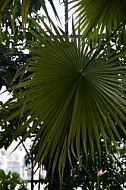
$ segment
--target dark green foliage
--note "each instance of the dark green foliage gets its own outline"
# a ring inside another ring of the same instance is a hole
[[[19,174],[15,172],[10,172],[10,170],[7,174],[2,170],[0,170],[0,190],[15,190],[15,188],[18,184],[19,185],[18,190],[27,190],[27,182],[21,179]]]
[[[21,15],[21,3],[18,3],[15,10],[14,9],[13,4],[11,1],[6,7],[2,13],[1,24],[1,35],[0,52],[0,90],[2,86],[10,87],[10,85],[17,70],[22,66],[30,59],[32,55],[33,54],[28,51],[27,52],[23,51],[26,50],[29,45],[26,41],[35,39],[27,30],[24,36],[20,15]],[[39,15],[37,14],[33,14],[36,16],[32,16],[30,15],[41,8],[41,1],[37,2],[38,1],[31,1],[27,19],[27,28],[34,28],[34,30],[35,30],[31,17],[33,18],[33,17],[37,20],[39,20]],[[10,14],[14,12],[12,11],[15,11],[15,19],[12,21]],[[19,82],[19,77],[16,82],[12,84],[15,84],[18,80]]]
[[[5,147],[6,150],[12,141],[12,138],[15,131],[18,125],[18,118],[14,120],[12,120],[9,122],[3,123],[5,124],[1,125],[0,138],[0,148]],[[3,103],[1,101],[0,104],[0,108],[1,112],[0,117],[0,121],[1,121],[7,117],[7,115],[8,117],[10,113],[8,109],[8,106],[5,107],[7,108],[2,108]]]
[[[5,104],[7,105],[5,106],[4,107],[2,102],[0,102],[0,121],[2,124],[1,123],[0,139],[0,148],[4,147],[6,150],[11,143],[13,139],[13,136],[17,128],[20,121],[20,120],[24,120],[24,122],[26,118],[24,116],[23,118],[17,117],[14,119],[13,119],[8,122],[6,122],[2,123],[2,121],[12,114],[16,112],[17,111],[19,110],[17,109],[14,108],[14,109],[10,111],[9,108],[9,104]],[[24,135],[25,134],[25,130],[23,133],[20,133],[20,137]],[[16,92],[14,93],[18,93],[20,92]],[[27,117],[27,113],[25,116]],[[14,139],[17,140],[17,138]]]
[[[12,58],[8,56],[8,52],[9,50],[2,44],[0,44],[0,90],[2,86],[6,86],[8,89],[10,82],[11,84],[14,75],[16,71],[18,66],[17,65],[17,64],[10,59]]]
[[[114,146],[111,142],[110,138],[107,138],[108,146],[108,155],[106,152],[105,146],[102,138],[100,142],[101,148],[101,157],[99,157],[97,150],[96,144],[94,145],[95,153],[94,160],[92,160],[91,155],[91,151],[89,145],[88,146],[88,153],[87,151],[88,156],[86,158],[86,156],[83,149],[81,149],[79,161],[77,158],[74,149],[71,149],[72,154],[71,159],[71,164],[68,158],[66,159],[64,173],[63,178],[63,182],[64,183],[60,184],[59,176],[59,172],[58,165],[56,167],[52,177],[52,164],[47,157],[42,164],[44,165],[46,170],[47,170],[47,174],[46,178],[41,180],[41,182],[47,184],[48,188],[48,190],[59,190],[60,188],[66,190],[73,190],[73,188],[82,187],[82,190],[96,190],[94,189],[103,190],[113,190],[114,188],[118,190],[123,190],[126,186],[125,181],[126,183],[126,138],[125,140],[122,136],[122,141],[121,143],[117,141],[118,153]],[[35,157],[39,149],[39,142],[38,142],[33,152],[34,152]],[[33,135],[31,136],[35,138],[37,132],[37,128]],[[97,175],[100,170],[102,174]],[[40,139],[41,141],[41,136]]]
[[[125,173],[126,167],[126,159],[125,157],[126,151],[125,147],[121,148],[119,148],[119,152],[118,154],[115,154],[114,145],[113,147],[109,140],[108,138],[109,144],[109,151],[107,156],[105,149],[105,148],[102,142],[101,143],[102,147],[101,156],[101,161],[100,161],[96,151],[95,153],[95,157],[93,162],[92,159],[90,155],[90,148],[88,151],[88,158],[87,160],[84,153],[82,150],[80,160],[77,160],[74,155],[71,157],[72,165],[72,170],[70,163],[68,159],[66,161],[64,173],[63,182],[61,188],[61,189],[68,190],[73,190],[73,188],[81,187],[82,189],[83,190],[96,190],[94,189],[103,190],[114,190],[112,189],[120,190],[124,190],[125,187],[126,189],[126,183],[125,185],[126,179],[126,171]],[[49,190],[59,190],[60,188],[60,183],[58,179],[58,169],[57,167],[54,173],[52,183],[51,182],[51,166],[49,169],[48,165],[48,161],[46,164],[47,168],[47,177],[45,181],[46,182],[50,182],[48,185]],[[98,175],[98,170],[102,170],[103,173]],[[122,145],[119,142],[119,147]]]

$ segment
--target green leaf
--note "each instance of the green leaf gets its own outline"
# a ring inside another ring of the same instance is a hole
[[[25,81],[20,82],[19,87],[26,85],[30,87],[25,91],[20,93],[14,97],[16,100],[10,109],[19,108],[19,110],[9,117],[8,120],[12,119],[15,117],[20,116],[19,126],[14,137],[15,139],[21,133],[26,130],[23,138],[26,138],[39,126],[38,132],[34,143],[33,144],[31,151],[35,148],[36,143],[40,138],[39,150],[36,156],[36,161],[43,161],[48,156],[50,159],[50,165],[52,162],[53,173],[57,164],[60,172],[60,181],[62,178],[67,154],[70,159],[70,150],[72,144],[73,146],[73,154],[75,153],[79,160],[80,151],[82,144],[86,155],[87,153],[87,143],[90,146],[92,159],[94,159],[94,144],[96,143],[99,156],[101,151],[100,138],[104,138],[104,142],[107,152],[107,142],[106,138],[109,136],[115,145],[115,136],[120,139],[119,130],[121,129],[125,134],[126,131],[122,121],[126,121],[125,113],[126,111],[126,97],[124,84],[126,79],[124,61],[125,63],[126,56],[121,60],[122,53],[116,53],[119,50],[114,50],[116,54],[109,52],[105,43],[100,46],[96,46],[93,50],[86,42],[85,44],[79,32],[79,41],[77,38],[74,31],[73,41],[59,28],[52,23],[52,31],[43,20],[42,21],[46,30],[41,30],[41,35],[39,36],[35,32],[31,31],[36,38],[38,37],[38,43],[31,42],[32,47],[30,49],[35,56],[29,61],[26,71],[31,72],[32,76]],[[32,125],[30,129],[26,128],[30,125]],[[26,112],[29,117],[25,117]],[[118,129],[116,127],[117,123],[119,125]],[[26,120],[24,123],[23,116]],[[45,35],[46,41],[44,38]]]
[[[125,34],[126,14],[126,1],[110,0],[112,1],[106,0],[93,0],[95,1],[89,0],[84,0],[86,1],[80,0],[81,1],[76,0],[69,3],[73,4],[72,9],[75,10],[75,14],[74,18],[76,19],[76,23],[81,29],[82,33],[84,36],[87,35],[89,40],[90,37],[92,39],[92,43],[96,43],[98,39],[101,40],[104,33],[108,38],[112,32],[112,31],[116,30],[122,23],[122,27],[118,30],[118,35],[121,40],[122,32],[123,30],[123,37],[125,40]],[[73,3],[74,1],[74,5]]]

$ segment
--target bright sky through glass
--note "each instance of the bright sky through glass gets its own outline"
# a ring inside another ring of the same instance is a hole
[[[6,91],[5,93],[4,91],[7,89],[5,88],[7,87],[3,86],[0,92],[0,101],[4,102],[3,103],[7,101],[8,99],[12,97],[10,93]],[[4,93],[2,93],[3,91]]]

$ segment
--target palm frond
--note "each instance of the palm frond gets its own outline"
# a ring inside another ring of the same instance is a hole
[[[70,154],[71,144],[74,144],[77,155],[79,157],[82,142],[86,154],[87,152],[87,146],[90,145],[92,158],[94,158],[94,144],[96,143],[99,154],[100,156],[100,140],[103,138],[107,151],[107,136],[109,136],[114,144],[116,135],[120,139],[119,131],[117,129],[121,130],[126,134],[122,121],[126,121],[125,112],[126,114],[126,103],[125,86],[126,76],[125,74],[126,66],[124,62],[126,58],[125,54],[117,53],[114,56],[115,50],[111,49],[112,52],[108,51],[106,44],[103,44],[99,47],[92,49],[83,40],[79,34],[79,41],[75,35],[72,41],[62,29],[57,27],[52,23],[52,29],[42,20],[45,29],[42,29],[40,37],[33,30],[32,34],[37,38],[39,37],[38,42],[31,42],[32,46],[30,49],[34,55],[33,59],[28,63],[27,71],[32,73],[32,78],[19,84],[19,87],[26,86],[30,86],[27,90],[17,95],[12,101],[16,100],[9,109],[19,108],[17,112],[16,112],[7,119],[8,120],[20,115],[19,126],[14,137],[17,137],[22,131],[26,130],[23,140],[27,138],[30,133],[34,132],[39,125],[41,126],[39,129],[33,144],[32,150],[40,138],[39,151],[36,156],[36,161],[43,161],[45,157],[49,156],[52,164],[53,162],[53,171],[55,170],[55,166],[59,165],[60,176],[62,179],[66,156]],[[25,122],[22,119],[26,112],[29,116]],[[32,125],[30,129],[26,127]]]
[[[126,15],[126,1],[120,1],[116,0],[112,1],[106,0],[93,0],[95,1],[89,0],[79,0],[81,1],[76,0],[74,1],[70,1],[69,3],[73,4],[74,2],[73,9],[74,11],[75,9],[76,20],[77,24],[81,25],[81,30],[84,36],[86,35],[87,36],[91,38],[95,41],[99,40],[97,39],[102,37],[101,36],[101,35],[106,34],[106,36],[110,36],[110,34],[120,26],[121,23],[122,25],[122,26],[118,31],[119,38],[120,37],[122,37],[122,32],[124,33],[123,37],[125,40],[125,35]]]

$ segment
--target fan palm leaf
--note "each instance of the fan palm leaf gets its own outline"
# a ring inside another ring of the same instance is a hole
[[[100,36],[100,39],[104,32],[105,33],[107,37],[108,36],[122,24],[122,29],[121,27],[118,31],[118,34],[121,38],[122,32],[123,31],[124,33],[123,38],[124,40],[122,41],[125,41],[125,35],[126,15],[126,1],[124,0],[119,0],[121,1],[116,0],[112,1],[106,0],[94,0],[96,1],[88,0],[76,0],[74,1],[73,1],[68,2],[72,4],[74,3],[73,9],[75,10],[77,23],[78,25],[78,22],[81,27],[81,30],[84,36],[86,35],[96,41],[98,40],[98,36]]]
[[[74,34],[71,40],[62,29],[57,27],[52,23],[52,28],[50,29],[46,23],[42,19],[44,29],[39,26],[41,36],[31,30],[30,31],[38,41],[38,43],[32,41],[30,42],[32,46],[30,49],[35,56],[29,62],[27,69],[32,74],[30,78],[20,83],[18,87],[28,86],[29,88],[15,96],[11,101],[14,103],[8,109],[19,108],[18,111],[11,115],[7,120],[10,120],[15,117],[20,115],[19,126],[14,137],[18,137],[22,131],[26,130],[23,139],[24,140],[40,126],[33,144],[32,150],[40,138],[39,151],[36,156],[36,161],[43,161],[45,157],[49,156],[54,171],[57,164],[59,165],[59,169],[60,177],[62,178],[66,157],[69,156],[71,151],[75,153],[79,157],[81,144],[83,143],[85,154],[87,154],[87,144],[90,146],[92,158],[94,158],[94,144],[95,142],[100,156],[100,138],[103,138],[107,151],[107,137],[108,135],[115,144],[115,135],[120,139],[119,133],[117,127],[125,133],[125,129],[121,121],[126,121],[125,113],[126,109],[125,80],[126,81],[125,71],[126,67],[124,63],[125,55],[120,53],[115,54],[115,50],[108,51],[106,43],[98,47],[91,49],[89,45],[85,43],[82,38],[78,40]],[[22,119],[26,112],[29,116],[25,121]],[[30,129],[26,127],[32,125]]]

